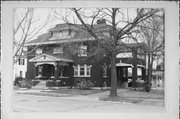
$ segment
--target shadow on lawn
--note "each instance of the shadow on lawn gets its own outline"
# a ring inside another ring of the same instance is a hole
[[[103,90],[99,89],[93,89],[83,90],[74,88],[68,89],[70,88],[61,88],[57,89],[53,89],[55,90],[49,89],[51,90],[44,90],[40,92],[50,93],[65,94],[80,95],[87,95],[91,94],[98,93],[110,90],[108,89],[101,89]]]

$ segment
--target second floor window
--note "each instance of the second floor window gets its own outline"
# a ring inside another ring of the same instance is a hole
[[[56,47],[58,48],[54,48],[54,50],[53,54],[62,53],[63,53],[63,48],[61,47]]]
[[[80,65],[74,66],[74,76],[77,77],[90,77],[91,75],[91,67],[93,66],[89,65],[83,64],[85,65]]]
[[[87,56],[87,46],[83,45],[79,47],[78,57],[79,56]]]
[[[25,59],[21,58],[19,60],[19,65],[25,65]]]
[[[39,47],[36,51],[36,55],[41,55],[42,53],[42,49],[40,48]]]

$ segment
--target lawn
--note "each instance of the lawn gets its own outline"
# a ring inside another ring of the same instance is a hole
[[[49,89],[51,90],[44,90],[40,92],[51,93],[64,94],[79,95],[87,95],[97,93],[103,92],[109,90],[107,89],[101,89],[103,90],[99,89],[92,89],[84,90],[73,88],[72,89],[68,88],[61,88],[57,89],[53,89],[55,90]]]

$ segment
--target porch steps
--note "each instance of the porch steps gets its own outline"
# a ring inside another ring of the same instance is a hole
[[[36,86],[32,86],[32,89],[43,89],[47,88],[46,85],[46,81],[40,80],[40,81]]]

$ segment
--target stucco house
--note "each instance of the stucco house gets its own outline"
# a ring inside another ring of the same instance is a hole
[[[24,45],[27,47],[29,54],[27,57],[27,78],[37,80],[47,80],[45,81],[53,80],[58,83],[58,86],[71,86],[75,85],[76,81],[80,79],[87,80],[91,82],[95,86],[110,86],[110,75],[111,77],[110,68],[110,61],[108,55],[95,55],[93,54],[98,46],[96,40],[84,29],[82,25],[65,23],[63,24],[58,24],[53,28],[49,29],[47,33],[38,36],[38,38],[28,42]],[[123,85],[123,86],[127,87],[128,82],[128,78],[133,78],[128,76],[128,69],[131,68],[133,75],[137,75],[137,68],[140,68],[142,72],[141,78],[144,80],[145,75],[146,60],[144,54],[146,45],[143,43],[136,44],[135,42],[130,44],[126,44],[122,49],[117,56],[116,60],[117,74],[119,84]],[[103,39],[111,36],[111,31],[112,27],[106,24],[105,20],[98,20],[97,24],[93,26],[99,38],[103,40]]]

